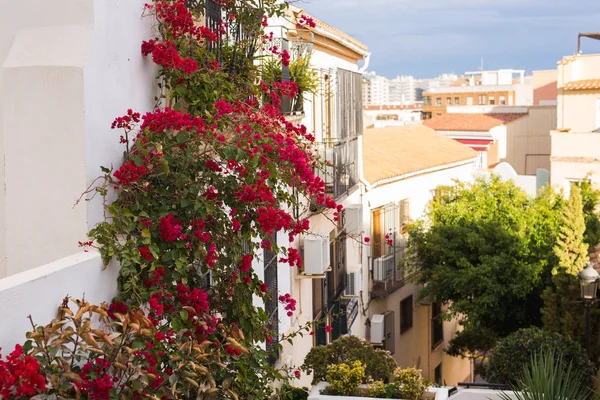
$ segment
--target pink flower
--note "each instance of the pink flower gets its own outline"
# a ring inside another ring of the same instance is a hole
[[[325,327],[325,332],[330,333],[332,331],[332,327],[328,325],[328,326]]]
[[[364,240],[365,243],[369,243],[371,241],[370,237],[365,237]]]
[[[296,370],[295,369],[294,374],[296,378],[300,378],[301,376],[301,372],[300,370]]]

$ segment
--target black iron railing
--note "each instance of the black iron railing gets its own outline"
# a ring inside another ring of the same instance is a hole
[[[358,184],[359,177],[358,170],[358,140],[355,138],[348,140],[340,141],[338,140],[316,143],[316,148],[320,159],[328,164],[323,171],[318,171],[319,175],[325,181],[327,193],[331,195],[336,199],[347,193]]]
[[[278,304],[278,289],[277,266],[277,253],[273,251],[269,251],[265,249],[263,254],[264,258],[264,282],[268,284],[268,289],[265,295],[265,312],[268,317],[268,327],[272,341],[266,344],[266,348],[270,355],[269,361],[273,364],[278,360],[278,352],[277,345],[279,341],[279,327]],[[276,236],[271,242],[276,246]]]

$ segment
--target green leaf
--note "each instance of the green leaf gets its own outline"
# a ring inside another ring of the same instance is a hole
[[[189,316],[188,311],[184,310],[180,311],[180,316],[183,321],[187,321]]]
[[[151,238],[151,233],[149,229],[145,228],[144,228],[141,233],[142,237],[149,238]]]
[[[173,329],[173,330],[177,332],[183,328],[183,323],[177,318],[173,318],[171,322],[171,326]]]

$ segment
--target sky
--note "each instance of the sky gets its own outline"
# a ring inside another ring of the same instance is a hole
[[[367,45],[372,54],[368,70],[390,78],[400,75],[412,75],[418,78],[428,78],[451,72],[459,74],[481,68],[482,56],[484,69],[489,70],[507,68],[531,70],[555,69],[558,60],[577,52],[577,33],[582,32],[600,32],[600,0],[296,0],[294,4],[313,16],[345,32]],[[600,41],[582,38],[582,53],[600,53]]]

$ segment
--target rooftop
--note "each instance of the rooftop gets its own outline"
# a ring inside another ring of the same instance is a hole
[[[464,113],[448,113],[433,118],[429,120],[424,121],[424,125],[438,131],[470,131],[485,132],[497,126],[500,126],[514,121],[527,115],[527,113],[488,113],[484,114]]]
[[[600,89],[600,79],[583,79],[585,80],[580,80],[568,82],[564,83],[563,88],[569,90],[583,90],[596,89]]]
[[[470,160],[478,156],[475,151],[423,125],[408,126],[367,129],[363,136],[363,159],[364,177],[369,183],[374,184],[383,180],[401,177],[407,174]]]

